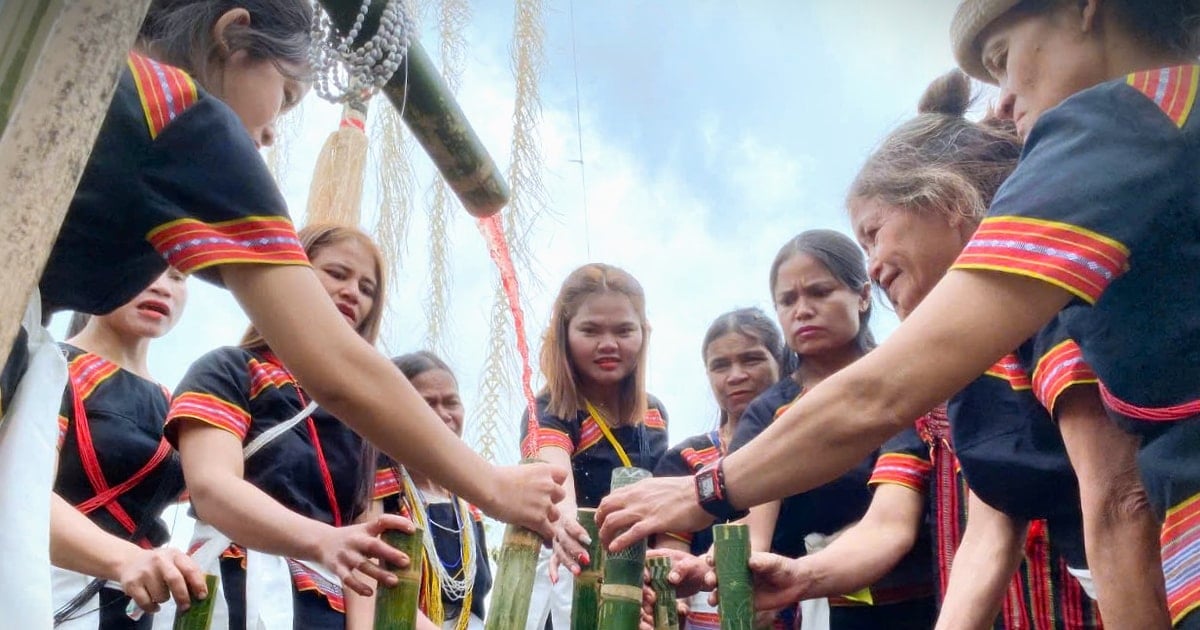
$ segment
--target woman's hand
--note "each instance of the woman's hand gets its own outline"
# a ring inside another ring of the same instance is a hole
[[[698,531],[713,523],[713,517],[703,510],[699,504],[693,477],[658,477],[643,480],[614,491],[603,499],[598,509],[596,518],[600,526],[601,537],[610,552],[617,552],[640,540],[657,533]]]
[[[384,542],[379,536],[386,530],[396,530],[412,534],[416,529],[409,519],[391,514],[383,514],[372,517],[362,523],[341,527],[328,527],[316,542],[315,559],[339,578],[344,586],[363,596],[371,596],[374,591],[370,586],[354,575],[355,570],[387,586],[395,586],[398,581],[394,574],[371,560],[376,559],[404,569],[411,563],[408,556]]]
[[[544,463],[530,463],[494,468],[492,477],[494,490],[489,495],[489,504],[478,506],[486,513],[501,521],[525,527],[540,534],[544,539],[549,540],[555,537],[555,522],[559,520],[559,510],[554,506],[564,498],[565,492],[562,485],[568,474],[566,469]]]
[[[755,552],[750,555],[748,564],[753,582],[754,606],[756,611],[776,611],[793,605],[803,599],[812,582],[811,578],[804,569],[802,559],[794,559],[771,553]],[[709,602],[715,606],[719,598],[719,587],[715,571],[710,571],[706,577],[707,586],[715,591]],[[711,554],[708,558],[710,566],[714,563]]]
[[[647,558],[658,557],[666,557],[671,559],[671,569],[667,577],[668,582],[675,588],[677,598],[684,599],[700,591],[707,589],[706,578],[710,572],[710,564],[704,556],[695,556],[690,553],[678,550],[659,547],[647,551]]]
[[[123,591],[144,611],[151,613],[158,612],[161,603],[173,598],[179,610],[187,610],[194,594],[196,599],[204,599],[208,597],[205,574],[188,555],[177,549],[166,547],[148,550],[135,547],[126,560],[117,567],[117,575]]]
[[[576,510],[572,507],[563,509],[563,513],[556,527],[555,535],[552,542],[554,554],[549,561],[549,571],[551,582],[556,584],[559,565],[566,567],[575,576],[579,575],[583,567],[589,565],[592,561],[587,552],[587,547],[592,541],[586,529],[578,523]]]

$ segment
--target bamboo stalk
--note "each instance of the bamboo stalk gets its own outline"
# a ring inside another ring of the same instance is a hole
[[[382,91],[401,113],[404,121],[463,205],[474,216],[484,218],[497,212],[508,203],[511,194],[508,185],[462,111],[449,88],[416,38],[410,40],[407,57]],[[361,4],[360,0],[320,0],[322,6],[339,29],[347,33],[354,23]],[[374,34],[386,0],[374,0],[360,31],[364,39]]]
[[[206,574],[205,579],[208,596],[202,600],[192,599],[189,608],[185,611],[176,614],[173,626],[173,630],[210,630],[216,599],[219,595],[217,588],[219,577],[213,574]]]
[[[646,564],[649,574],[651,587],[655,593],[656,599],[654,609],[654,622],[655,630],[679,630],[680,626],[679,622],[675,588],[669,581],[669,577],[672,567],[671,558],[661,557],[647,558]]]
[[[721,630],[753,630],[755,626],[755,615],[752,584],[748,562],[750,554],[750,539],[748,526],[743,524],[717,524],[713,528],[715,563],[720,597],[719,612]]]
[[[520,526],[507,525],[498,560],[498,566],[484,630],[523,630],[526,625],[541,544],[541,538],[537,533]]]
[[[600,540],[598,525],[595,519],[596,510],[591,508],[578,508],[577,520],[587,532],[592,542],[587,549],[590,562],[586,566],[582,566],[579,575],[575,576],[571,618],[571,630],[595,630],[598,626],[598,619],[600,599],[600,589],[605,553]]]
[[[375,630],[414,630],[416,626],[424,558],[423,530],[418,528],[411,534],[393,530],[386,530],[381,537],[388,544],[406,554],[410,561],[408,567],[404,568],[397,567],[388,563],[385,567],[400,579],[396,586],[388,587],[381,585],[377,588],[374,626]]]
[[[636,630],[640,623],[646,544],[645,540],[640,540],[620,552],[608,554],[604,561],[600,608],[598,618],[599,627],[604,630]],[[652,476],[649,471],[635,467],[623,467],[612,470],[611,490],[615,490]]]

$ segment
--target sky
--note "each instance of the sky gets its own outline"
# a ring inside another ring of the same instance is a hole
[[[779,247],[798,232],[812,228],[850,229],[843,209],[844,193],[866,156],[887,132],[912,115],[927,83],[953,66],[948,35],[954,0],[750,0],[734,3],[708,0],[604,1],[547,0],[543,5],[545,35],[539,137],[548,207],[530,237],[536,257],[533,275],[521,277],[535,370],[537,349],[557,288],[571,270],[591,260],[627,269],[644,286],[650,323],[648,387],[667,407],[671,443],[713,428],[717,414],[700,356],[701,337],[715,316],[737,307],[758,306],[773,316],[767,281],[769,265]],[[459,104],[503,172],[509,164],[515,82],[512,69],[513,3],[489,0],[471,2]],[[446,359],[457,372],[468,414],[467,439],[476,439],[472,427],[497,275],[471,217],[455,205],[450,228],[450,332]],[[193,360],[214,347],[237,343],[247,321],[230,294],[192,279],[188,307],[175,331],[151,345],[150,367],[161,381],[173,388]],[[422,348],[429,283],[427,188],[431,175],[427,158],[417,150],[414,160],[422,182],[401,268],[392,281],[381,347],[391,355]],[[282,123],[280,183],[298,224],[302,224],[308,184],[321,143],[336,126],[339,109],[312,95]],[[516,438],[523,401],[513,390],[503,438],[510,444],[505,462],[517,459]],[[435,60],[438,48],[436,19],[422,14],[420,39]],[[885,304],[876,303],[874,330],[883,339],[897,322]],[[377,188],[369,180],[364,202],[365,227],[372,228],[378,205]]]

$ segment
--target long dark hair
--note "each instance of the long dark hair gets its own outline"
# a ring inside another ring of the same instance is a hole
[[[782,246],[771,265],[769,286],[774,300],[779,269],[785,262],[798,255],[802,254],[810,256],[822,264],[843,285],[855,292],[870,284],[863,253],[857,244],[848,237],[834,230],[816,229],[800,233]],[[866,309],[859,314],[859,330],[853,342],[860,352],[866,353],[877,345],[869,325],[873,306],[870,300]],[[781,363],[781,374],[791,374],[799,367],[801,359],[790,347],[787,352],[788,358],[785,363],[788,370],[784,372],[785,364]]]
[[[747,307],[727,312],[717,317],[711,324],[703,338],[701,349],[702,359],[706,360],[708,347],[720,337],[730,333],[736,333],[758,341],[765,347],[779,369],[780,375],[784,374],[784,364],[787,359],[789,352],[776,323],[757,307]],[[724,427],[729,420],[727,412],[721,409],[718,426]]]

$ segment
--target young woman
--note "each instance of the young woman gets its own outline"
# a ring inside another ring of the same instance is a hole
[[[649,333],[643,289],[636,279],[622,269],[594,262],[574,270],[564,282],[553,305],[551,319],[543,339],[540,361],[546,385],[537,400],[539,457],[550,463],[573,471],[564,485],[568,494],[562,503],[552,552],[539,570],[527,629],[541,630],[549,613],[556,629],[568,628],[572,580],[559,580],[559,565],[565,566],[572,575],[578,574],[581,565],[591,562],[582,543],[587,534],[576,520],[578,508],[594,508],[609,493],[612,469],[630,465],[652,471],[667,448],[666,411],[658,400],[646,393],[647,349]]]
[[[770,289],[787,348],[796,355],[794,371],[754,400],[746,409],[734,435],[732,447],[735,451],[769,426],[777,416],[819,382],[863,356],[875,345],[869,326],[871,307],[870,284],[860,250],[850,239],[832,230],[809,230],[797,236],[781,247],[770,270]],[[848,473],[808,492],[752,508],[748,519],[754,551],[772,551],[790,557],[800,557],[822,545],[819,540],[833,535],[864,516],[871,496],[867,483],[876,459],[873,453]],[[871,588],[873,606],[864,606],[860,600],[836,596],[829,599],[829,629],[838,630],[845,628],[928,627],[934,617],[931,578],[924,546]],[[824,614],[822,604],[807,605],[810,619]],[[784,624],[790,623],[790,611],[784,610]]]
[[[1007,371],[992,370],[955,397],[948,406],[926,415],[885,445],[871,480],[876,492],[866,516],[823,552],[792,562],[760,557],[763,595],[783,584],[791,597],[857,588],[894,564],[908,549],[918,533],[932,525],[943,603],[941,621],[944,627],[1083,628],[1100,626],[1096,608],[1068,572],[1067,564],[1084,567],[1077,487],[1062,440],[1034,391],[1050,405],[1087,384],[1086,365],[1064,365],[1049,355],[1029,368],[1014,360]],[[893,276],[891,298],[903,320],[946,271],[975,228],[995,190],[1015,166],[1022,147],[1011,126],[994,121],[972,122],[963,117],[970,102],[970,82],[957,70],[934,81],[922,99],[919,115],[888,136],[863,166],[848,195],[852,221],[865,249],[872,252],[872,277]],[[1134,591],[1154,583],[1140,574],[1128,587]],[[1105,457],[1132,459],[1133,450],[1110,450]],[[1087,418],[1090,427],[1104,427],[1106,418]],[[1024,551],[1024,565],[1013,575],[1013,563]],[[1027,537],[1024,522],[1034,518]],[[1076,417],[1062,416],[1069,425]]]
[[[295,628],[344,628],[346,605],[342,587],[371,592],[352,572],[357,569],[376,581],[387,575],[361,552],[385,527],[411,528],[408,520],[391,514],[361,519],[369,500],[369,480],[373,480],[375,456],[354,431],[323,409],[310,407],[310,395],[252,326],[240,346],[217,349],[195,361],[178,387],[167,422],[166,435],[178,448],[198,525],[195,537],[198,561],[207,568],[218,552],[222,585],[230,629],[277,627],[275,608],[291,598]],[[305,227],[298,235],[328,298],[347,324],[370,343],[378,333],[384,302],[383,259],[369,237],[354,228],[318,225]],[[275,579],[290,572],[290,578],[278,592]]]
[[[150,628],[149,614],[136,621],[125,614],[131,598],[142,610],[153,611],[170,595],[186,608],[192,592],[204,594],[203,572],[184,554],[165,545],[169,534],[158,515],[181,494],[184,486],[178,458],[162,436],[170,398],[166,389],[151,378],[147,361],[150,340],[166,335],[181,316],[187,300],[186,277],[170,268],[131,301],[106,315],[85,318],[62,347],[67,358],[70,378],[60,414],[59,461],[51,514],[51,539],[55,563],[74,570],[55,569],[53,597],[59,628],[99,629]],[[115,583],[110,588],[96,577]]]
[[[953,267],[880,351],[829,381],[745,453],[732,456],[723,464],[725,490],[733,505],[749,504],[814,485],[852,465],[862,454],[968,383],[1044,326],[1058,317],[1097,376],[1104,409],[1141,439],[1137,463],[1153,511],[1162,522],[1162,557],[1170,615],[1176,627],[1200,627],[1200,556],[1185,535],[1195,514],[1200,483],[1193,449],[1180,446],[1196,442],[1200,370],[1194,358],[1200,352],[1191,275],[1200,255],[1196,242],[1197,116],[1193,115],[1199,9],[1190,2],[1145,3],[1132,1],[1026,2],[971,0],[960,5],[953,30],[958,63],[973,76],[1000,84],[999,116],[1011,118],[1026,142],[1020,165],[995,196],[987,216]],[[604,531],[611,535],[643,515],[647,518],[614,545],[651,532],[707,522],[692,487],[654,479],[610,501]],[[1121,501],[1084,501],[1084,521],[1103,525],[1139,502],[1135,492]],[[1092,559],[1100,601],[1107,599],[1105,582],[1123,571],[1105,571]],[[1103,497],[1110,488],[1085,478],[1080,494]]]
[[[485,601],[493,582],[482,517],[474,508],[417,471],[404,469],[386,456],[381,456],[374,486],[374,497],[383,513],[406,515],[424,530],[425,557],[420,610],[436,624],[447,630],[482,630],[484,621]],[[431,352],[421,351],[394,358],[394,363],[450,429],[461,438],[463,432],[465,414],[456,378],[447,364]]]
[[[230,288],[265,339],[317,401],[388,453],[417,467],[494,516],[526,525],[550,537],[561,472],[544,465],[495,469],[450,434],[391,363],[345,325],[309,265],[287,215],[285,204],[256,149],[273,141],[275,120],[307,92],[313,15],[308,0],[162,0],[151,6],[38,286],[46,313],[66,308],[101,315],[129,301],[169,266]],[[0,609],[28,611],[34,616],[49,608],[48,571],[36,568],[47,564],[45,523],[39,528],[3,528],[0,549],[35,573],[0,585]],[[28,452],[5,448],[10,436],[27,432],[10,425],[0,436],[0,454],[34,465],[32,484],[48,503],[52,477],[53,417],[37,412],[28,420],[29,432],[45,434]],[[10,413],[13,393],[30,358],[25,343],[18,343],[0,376],[0,403]],[[66,369],[38,360],[50,390],[61,390]],[[12,511],[22,499],[33,514],[45,512],[19,494],[0,492],[0,507]],[[386,546],[373,543],[359,550],[399,560]],[[46,334],[32,321],[25,335],[41,342]]]
[[[720,411],[717,428],[710,432],[690,437],[667,451],[654,470],[655,476],[685,476],[693,474],[725,453],[732,440],[742,414],[754,399],[779,381],[780,365],[784,355],[784,345],[777,326],[758,308],[742,308],[722,314],[711,324],[702,341],[702,356],[712,392]],[[657,538],[655,548],[686,552],[696,557],[706,554],[712,545],[711,527],[695,532],[672,532]],[[700,592],[686,599],[686,625],[690,628],[714,629],[720,625],[716,608],[708,604],[709,592]]]

